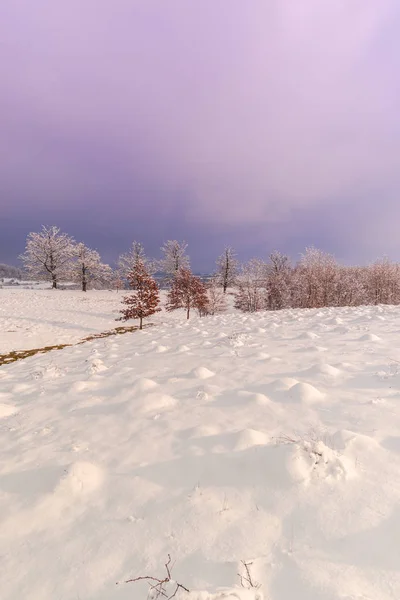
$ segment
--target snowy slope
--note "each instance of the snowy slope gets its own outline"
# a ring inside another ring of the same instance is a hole
[[[119,325],[114,321],[117,317],[123,292],[111,291],[91,291],[85,294],[78,290],[25,289],[21,288],[5,288],[0,291],[0,354],[14,350],[26,350],[51,345],[76,342],[87,336],[105,331]]]
[[[400,596],[400,391],[399,308],[366,307],[242,315],[234,313],[186,322],[182,314],[160,315],[159,325],[143,331],[96,341],[0,367],[0,555],[2,559],[1,600],[24,598],[31,600],[113,600],[146,599],[147,582],[115,584],[130,578],[147,575],[164,578],[168,553],[174,564],[172,576],[191,591],[180,591],[176,597],[191,600],[398,600]],[[112,324],[116,293],[111,294],[114,304],[88,302],[94,313],[78,326],[101,327]],[[71,311],[61,319],[71,318],[70,338],[83,337],[76,330],[79,317]],[[254,588],[249,588],[242,561],[247,562]],[[94,292],[93,298],[106,298],[106,292]],[[48,313],[49,324],[56,320],[56,312]]]

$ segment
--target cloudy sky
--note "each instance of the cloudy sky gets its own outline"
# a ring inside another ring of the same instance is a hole
[[[400,260],[400,1],[392,0],[0,0],[0,261],[16,262],[16,256],[23,250],[26,233],[54,223],[96,248],[111,262],[136,238],[144,243],[149,254],[156,254],[165,239],[187,239],[194,268],[208,270],[226,242],[236,247],[242,259],[265,255],[275,247],[294,256],[311,243],[332,252],[345,262],[365,262],[385,253]]]

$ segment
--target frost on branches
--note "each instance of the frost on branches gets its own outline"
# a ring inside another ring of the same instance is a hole
[[[86,292],[89,287],[102,287],[111,282],[113,276],[113,272],[110,266],[101,262],[100,256],[98,252],[89,248],[84,243],[78,243],[74,248],[74,261],[71,267],[71,279],[80,285],[82,291]]]
[[[227,308],[227,304],[225,295],[223,291],[220,286],[220,281],[218,276],[214,276],[206,286],[207,296],[207,304],[205,307],[201,307],[199,311],[200,316],[211,315],[215,315],[219,313],[224,312]]]
[[[154,261],[152,261],[146,257],[143,245],[137,241],[133,241],[132,245],[128,252],[119,256],[118,263],[118,271],[120,278],[127,279],[129,274],[135,267],[137,261],[141,259],[148,273],[152,276],[157,270],[157,266]]]
[[[238,279],[238,290],[235,297],[235,307],[245,312],[255,312],[265,308],[266,265],[263,261],[256,259],[251,259],[248,263],[243,266],[241,273]]]
[[[239,264],[234,251],[231,247],[226,247],[222,255],[218,258],[216,262],[217,268],[216,272],[219,282],[223,289],[223,292],[226,293],[228,287],[233,286],[236,282],[238,274]]]
[[[188,244],[184,241],[180,242],[176,240],[168,240],[161,248],[164,255],[159,264],[160,270],[165,274],[167,283],[171,284],[178,271],[182,269],[186,270],[190,270],[190,260],[186,252]]]
[[[60,232],[59,228],[55,226],[47,227],[43,226],[41,233],[30,233],[27,238],[25,253],[21,256],[24,266],[30,277],[45,281],[52,281],[52,288],[57,288],[60,280],[68,278],[69,269],[71,261],[74,255],[74,239],[65,233]]]
[[[140,323],[139,328],[142,329],[143,325],[143,319],[152,315],[161,310],[158,306],[160,303],[159,291],[157,283],[150,275],[141,259],[137,259],[133,269],[128,275],[128,280],[130,287],[135,293],[125,297],[122,302],[126,305],[125,309],[121,310],[122,316],[119,320],[139,319]]]
[[[166,310],[171,311],[182,308],[186,310],[187,319],[189,319],[191,308],[195,308],[201,313],[202,311],[207,312],[208,299],[206,287],[199,278],[193,275],[189,269],[185,268],[180,268],[173,279],[170,291],[168,292]]]

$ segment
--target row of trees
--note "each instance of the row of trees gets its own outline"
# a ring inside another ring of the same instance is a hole
[[[218,285],[215,277],[206,285],[200,278],[193,275],[189,267],[178,267],[174,273],[167,296],[166,310],[170,312],[179,309],[185,309],[187,318],[189,320],[191,309],[197,309],[200,316],[213,315],[226,309],[226,303],[222,289]],[[157,283],[150,273],[143,259],[138,257],[128,276],[129,285],[133,293],[123,298],[123,303],[126,307],[121,310],[121,320],[138,319],[140,330],[143,325],[143,319],[160,311],[160,295]]]
[[[260,310],[276,310],[288,308],[312,308],[386,304],[400,305],[400,265],[384,258],[364,267],[346,266],[340,265],[333,256],[312,247],[307,249],[297,264],[292,265],[288,257],[278,252],[272,253],[267,262],[254,259],[243,266],[237,280],[237,293],[235,301],[236,307],[242,310],[252,312]]]
[[[215,270],[207,290],[208,296],[215,296],[220,289],[224,295],[230,287],[234,289],[236,307],[244,311],[273,310],[288,308],[317,308],[325,306],[354,306],[364,304],[400,304],[400,265],[385,258],[365,267],[344,266],[339,264],[333,256],[312,247],[307,249],[296,264],[292,264],[289,257],[278,252],[272,253],[267,260],[253,259],[240,266],[233,248],[227,247],[217,260]],[[141,243],[134,241],[128,252],[119,256],[116,271],[102,261],[99,253],[54,227],[43,227],[41,232],[29,234],[22,259],[26,272],[33,278],[51,281],[55,289],[62,280],[75,281],[85,291],[90,287],[109,287],[124,288],[129,282],[132,273],[140,260],[148,276],[161,275],[164,283],[172,290],[178,275],[192,276],[186,243],[170,239],[161,247],[162,258],[158,260],[148,258]]]
[[[27,238],[25,252],[21,256],[25,271],[30,278],[52,282],[52,288],[57,288],[61,281],[71,281],[80,285],[84,292],[91,287],[103,287],[107,286],[124,287],[139,259],[150,276],[158,272],[162,274],[165,284],[171,285],[177,272],[182,269],[190,270],[190,260],[187,254],[187,243],[174,240],[167,241],[161,248],[162,256],[160,260],[148,258],[141,243],[134,241],[128,252],[123,254],[118,258],[117,269],[113,270],[108,264],[103,263],[98,252],[81,242],[77,243],[71,236],[60,231],[57,226],[45,227],[39,233],[31,232]],[[232,249],[227,248],[217,262],[220,283],[224,292],[233,284],[238,268],[238,264]]]

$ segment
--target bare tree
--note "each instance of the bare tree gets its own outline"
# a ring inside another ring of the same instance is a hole
[[[100,287],[110,283],[113,277],[113,272],[110,266],[101,262],[100,256],[98,252],[89,248],[83,243],[79,243],[74,246],[74,260],[71,264],[70,269],[70,278],[81,286],[82,291],[86,292],[89,287]]]
[[[210,315],[210,316],[218,314],[222,312],[226,311],[227,307],[226,297],[223,291],[220,286],[220,282],[218,276],[213,276],[206,286],[207,300],[207,304],[204,306],[200,306],[199,313],[200,316]]]
[[[142,329],[143,319],[152,315],[161,310],[158,306],[160,303],[159,290],[156,282],[151,276],[147,270],[145,265],[142,260],[138,258],[132,270],[128,275],[129,284],[134,293],[124,298],[123,303],[128,307],[121,311],[122,315],[121,320],[135,319],[139,319],[139,328]]]
[[[52,287],[56,289],[61,278],[65,278],[68,274],[71,261],[74,255],[74,239],[66,233],[62,233],[59,228],[55,226],[47,227],[43,226],[40,233],[30,233],[27,238],[25,252],[21,257],[25,268],[31,278],[52,282]]]
[[[167,283],[171,283],[180,269],[189,270],[190,268],[190,260],[186,252],[188,244],[184,241],[180,242],[176,240],[168,240],[162,247],[163,257],[159,263],[160,270],[165,274]]]
[[[149,274],[153,275],[157,271],[157,267],[156,263],[148,258],[145,253],[143,245],[137,241],[133,241],[131,246],[128,252],[120,255],[118,259],[118,271],[121,278],[127,279],[128,275],[135,267],[137,261],[141,260],[145,266]]]
[[[170,291],[168,292],[166,310],[171,311],[181,308],[185,308],[187,319],[189,319],[191,308],[195,308],[201,312],[206,312],[208,301],[206,288],[202,281],[197,277],[193,275],[189,269],[180,268],[173,279]]]
[[[392,262],[386,256],[369,265],[366,272],[366,286],[369,304],[400,304],[400,265]]]
[[[266,266],[264,262],[258,259],[251,259],[247,264],[243,265],[241,272],[238,278],[238,290],[235,297],[235,307],[245,312],[255,312],[264,309],[266,306],[265,298],[266,278]]]
[[[291,287],[292,269],[289,257],[275,250],[269,257],[269,262],[266,266],[266,305],[269,310],[277,310],[291,307],[292,292]]]
[[[236,258],[236,254],[232,247],[227,246],[224,250],[223,254],[218,258],[216,262],[217,268],[216,272],[219,279],[220,284],[223,288],[223,292],[226,293],[228,287],[233,286],[236,282],[239,270],[239,263]]]
[[[335,291],[338,273],[338,264],[333,256],[313,247],[308,247],[302,256],[300,261],[295,270],[293,280],[295,288],[295,296],[294,305],[303,308],[316,308],[334,305]]]

